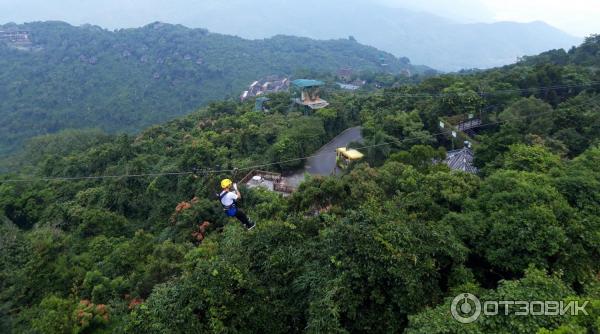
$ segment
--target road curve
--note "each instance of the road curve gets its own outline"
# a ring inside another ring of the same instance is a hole
[[[335,169],[337,169],[336,162],[336,148],[345,147],[352,142],[363,142],[361,127],[354,127],[345,130],[313,154],[314,157],[308,158],[303,170],[292,175],[286,177],[287,183],[293,187],[298,187],[303,180],[306,173],[313,175],[327,176],[332,175]]]
[[[346,130],[337,136],[328,143],[322,147],[315,153],[316,157],[309,158],[306,163],[304,168],[304,172],[309,174],[326,176],[331,175],[336,167],[336,148],[345,147],[352,142],[362,142],[363,138],[361,132],[361,127],[354,127]]]

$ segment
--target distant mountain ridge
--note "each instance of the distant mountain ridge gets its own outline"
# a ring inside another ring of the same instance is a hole
[[[565,48],[580,44],[582,40],[567,34],[543,22],[522,23],[508,22],[463,24],[431,14],[396,8],[390,8],[372,1],[360,0],[332,0],[328,1],[306,0],[301,4],[277,0],[262,0],[260,7],[243,0],[231,0],[214,7],[214,1],[209,0],[191,6],[189,16],[182,19],[185,23],[192,26],[200,24],[210,30],[252,38],[262,38],[280,33],[315,38],[336,38],[352,35],[360,42],[393,53],[398,56],[408,56],[413,63],[422,64],[445,71],[455,71],[466,68],[487,68],[505,65],[515,62],[518,57],[537,54],[550,49]]]
[[[91,25],[76,27],[60,22],[38,22],[24,25],[11,24],[0,26],[0,31],[20,31],[22,35],[0,38],[0,144],[0,155],[14,150],[25,140],[36,135],[56,132],[66,128],[100,128],[109,132],[134,131],[193,111],[210,101],[237,96],[253,81],[268,75],[291,75],[300,70],[334,72],[343,67],[350,67],[358,70],[382,71],[382,61],[387,64],[385,70],[397,73],[407,69],[414,73],[420,69],[411,65],[408,61],[349,39],[318,41],[300,37],[280,36],[262,40],[247,40],[237,37],[211,33],[204,29],[190,29],[180,25],[154,23],[141,28],[110,31]]]

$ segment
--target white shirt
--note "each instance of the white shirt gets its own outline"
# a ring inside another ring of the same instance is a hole
[[[233,192],[229,192],[223,196],[223,191],[220,195],[222,196],[221,201],[222,205],[226,207],[228,207],[232,205],[238,198],[238,196],[237,194]]]

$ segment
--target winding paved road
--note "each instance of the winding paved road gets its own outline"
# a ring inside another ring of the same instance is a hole
[[[316,175],[327,176],[332,175],[336,168],[336,148],[345,147],[352,142],[362,142],[363,138],[361,132],[361,127],[353,127],[344,131],[328,143],[322,147],[314,154],[315,156],[308,159],[303,170],[300,172],[288,177],[288,182],[292,185],[296,187],[303,181],[305,173]]]
[[[315,153],[316,157],[308,159],[303,171],[313,175],[319,175],[326,176],[331,175],[336,167],[336,148],[345,147],[352,142],[362,142],[361,127],[354,127],[346,130],[322,147]]]

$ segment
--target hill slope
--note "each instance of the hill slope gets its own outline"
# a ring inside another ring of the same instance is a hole
[[[401,56],[408,56],[414,63],[427,65],[445,71],[455,71],[465,68],[487,68],[510,64],[520,56],[536,54],[550,49],[571,47],[580,43],[580,40],[542,22],[523,23],[503,22],[488,24],[465,24],[427,13],[398,8],[390,8],[376,1],[364,0],[335,0],[329,1],[307,0],[300,5],[291,1],[269,0],[262,1],[260,7],[246,0],[217,1],[209,0],[193,4],[185,3],[187,16],[176,18],[187,25],[197,26],[200,21],[202,26],[214,31],[242,36],[248,38],[264,38],[278,33],[315,38],[337,38],[353,35],[358,41]],[[173,6],[183,6],[181,2]]]
[[[272,74],[289,75],[303,69],[318,71],[335,71],[342,67],[376,71],[380,70],[381,56],[389,64],[388,71],[399,72],[403,69],[417,70],[407,62],[373,48],[348,40],[317,41],[304,38],[279,36],[268,39],[251,41],[236,37],[210,33],[205,30],[157,23],[138,29],[129,29],[112,32],[92,26],[74,27],[58,21],[20,25],[0,25],[0,30],[20,30],[28,32],[32,44],[29,51],[16,48],[0,40],[0,116],[3,120],[0,126],[0,154],[13,150],[27,138],[68,128],[98,127],[108,131],[133,131],[190,112],[206,102],[237,95],[243,88],[256,79]]]
[[[26,160],[32,167],[13,175],[0,175],[0,332],[5,333],[402,333],[417,334],[468,333],[598,333],[600,329],[600,83],[600,38],[589,38],[581,47],[568,53],[552,52],[510,66],[466,75],[443,75],[412,85],[363,94],[334,92],[328,98],[332,105],[311,115],[287,111],[288,93],[274,94],[270,113],[254,112],[253,102],[218,102],[189,115],[146,130],[135,136],[68,133],[36,139]],[[241,185],[241,207],[258,225],[250,232],[225,215],[214,195],[224,177],[238,181],[254,166],[280,172],[295,170],[322,145],[345,128],[362,125],[365,159],[334,177],[311,177],[289,197]],[[470,292],[484,300],[590,301],[584,316],[488,315],[466,327],[452,318],[450,304],[458,293]],[[444,164],[436,164],[453,145],[450,131],[440,135],[439,120],[464,117],[475,112],[482,119],[474,147],[478,175],[450,169]]]

